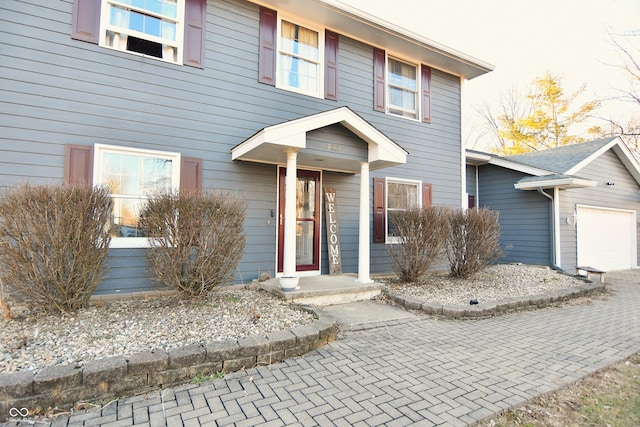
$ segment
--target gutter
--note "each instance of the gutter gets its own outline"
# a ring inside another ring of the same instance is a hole
[[[554,195],[552,196],[545,192],[542,187],[537,187],[537,192],[552,201],[552,211],[553,221],[551,229],[551,235],[553,259],[552,266],[554,269],[562,271],[561,264],[561,259],[560,226],[559,189],[557,186],[553,187],[554,191]]]

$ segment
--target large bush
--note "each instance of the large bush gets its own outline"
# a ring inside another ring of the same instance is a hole
[[[112,210],[112,206],[107,189],[103,188],[48,186],[33,186],[25,184],[7,188],[0,200],[0,281],[11,290],[11,294],[23,299],[30,305],[61,312],[73,311],[85,306],[102,277],[104,262],[107,256],[110,239],[109,221]]]
[[[141,214],[140,225],[145,229],[151,245],[147,255],[150,268],[156,280],[170,287],[174,287],[184,295],[190,297],[204,296],[217,287],[231,280],[242,256],[246,243],[246,238],[243,228],[246,206],[243,201],[234,196],[220,192],[204,192],[202,193],[174,193],[160,194],[151,198],[147,206]]]
[[[447,237],[446,253],[450,264],[450,275],[454,277],[467,278],[480,271],[499,258],[502,254],[499,243],[500,235],[500,227],[498,221],[498,212],[484,208],[467,210],[457,209],[449,214],[449,231]]]
[[[424,209],[414,209],[389,212],[390,220],[393,224],[397,241],[390,245],[388,249],[392,267],[394,271],[402,282],[413,282],[419,279],[442,255],[447,231],[447,216],[450,209],[443,207],[433,207]]]

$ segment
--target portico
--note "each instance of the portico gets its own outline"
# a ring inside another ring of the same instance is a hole
[[[297,177],[300,169],[359,174],[359,204],[358,265],[357,280],[361,283],[371,283],[370,274],[370,171],[406,163],[407,152],[357,114],[347,107],[342,107],[264,128],[232,149],[232,159],[237,160],[280,165],[285,167],[284,178],[283,217],[278,219],[283,226],[282,253],[282,271],[278,275],[284,278],[298,278],[296,255],[297,251],[296,227],[300,227],[300,218],[296,211],[297,189]],[[308,133],[331,125],[341,125],[366,144],[366,152],[360,153],[341,147],[339,142],[319,144],[308,139]]]

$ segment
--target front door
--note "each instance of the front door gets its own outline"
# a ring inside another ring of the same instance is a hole
[[[296,271],[312,271],[319,270],[320,238],[320,171],[297,170],[296,185]],[[284,244],[284,219],[285,197],[285,182],[286,168],[279,168],[279,190],[278,253],[278,272],[283,272]]]

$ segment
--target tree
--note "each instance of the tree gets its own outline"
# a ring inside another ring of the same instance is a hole
[[[627,103],[631,106],[640,107],[640,62],[635,58],[640,55],[640,48],[634,46],[632,37],[640,36],[640,33],[631,33],[618,38],[611,37],[612,43],[619,52],[623,62],[622,69],[628,77],[628,87],[624,89],[617,88],[621,95],[613,98],[612,100],[621,101]],[[590,134],[595,138],[619,136],[626,144],[635,157],[640,160],[640,121],[637,116],[625,119],[617,118],[609,118],[599,117],[604,123],[600,126],[596,126],[590,129]]]
[[[525,98],[502,98],[502,112],[496,117],[492,116],[488,110],[479,113],[487,120],[489,128],[495,127],[497,137],[497,147],[493,150],[498,154],[507,155],[542,150],[585,141],[584,137],[572,134],[570,130],[590,117],[593,111],[600,106],[599,101],[590,101],[572,109],[572,104],[587,88],[583,84],[576,92],[566,95],[562,86],[562,78],[547,71],[543,76],[535,79],[530,93]]]
[[[514,143],[508,139],[506,133],[502,131],[504,128],[517,129],[517,124],[514,122],[515,118],[523,117],[529,114],[530,110],[530,105],[525,104],[526,97],[519,91],[517,87],[512,86],[510,90],[506,92],[498,94],[498,101],[495,107],[499,114],[495,114],[490,104],[486,101],[478,112],[485,124],[485,133],[490,134],[496,144],[495,152],[507,155],[510,151]]]

